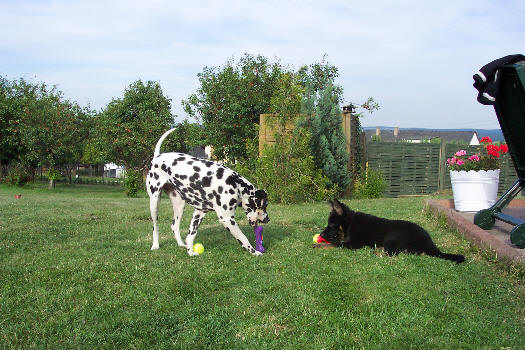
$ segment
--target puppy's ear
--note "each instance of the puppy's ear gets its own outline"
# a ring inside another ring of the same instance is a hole
[[[330,206],[330,207],[333,211],[333,202],[331,200],[327,200],[327,202]]]
[[[336,212],[339,215],[343,215],[344,210],[343,209],[344,204],[340,203],[336,198],[332,203],[332,210]]]

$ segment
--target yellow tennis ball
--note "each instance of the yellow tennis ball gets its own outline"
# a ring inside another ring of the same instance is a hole
[[[204,246],[200,243],[195,243],[193,247],[193,251],[198,253],[200,256],[204,251]]]
[[[313,241],[314,243],[318,243],[318,236],[319,238],[320,234],[315,234],[313,237]]]

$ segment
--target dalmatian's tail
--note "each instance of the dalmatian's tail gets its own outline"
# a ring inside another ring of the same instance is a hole
[[[154,152],[153,158],[156,158],[160,153],[161,144],[168,135],[176,129],[174,128],[172,128],[164,133],[159,139],[156,145]]]

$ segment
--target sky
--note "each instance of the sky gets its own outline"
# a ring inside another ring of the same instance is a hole
[[[66,98],[100,112],[113,98],[122,98],[126,88],[136,80],[159,82],[165,94],[172,99],[172,110],[180,122],[187,117],[180,103],[199,88],[198,75],[206,67],[222,67],[230,59],[237,60],[246,53],[263,56],[293,68],[320,62],[326,57],[327,62],[339,68],[337,83],[343,87],[345,103],[361,104],[372,96],[379,104],[381,109],[371,114],[364,113],[362,120],[364,126],[380,126],[445,129],[452,128],[487,129],[500,128],[493,107],[478,104],[472,77],[483,65],[508,54],[525,54],[525,0],[477,1],[448,0],[434,1],[353,1],[262,1],[229,1],[93,0],[86,1],[64,0],[48,1],[0,0],[0,75],[9,79],[23,78],[32,82],[56,85]]]

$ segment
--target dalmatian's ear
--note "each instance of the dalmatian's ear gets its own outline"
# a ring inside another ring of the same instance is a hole
[[[267,195],[265,191],[263,190],[256,190],[255,193],[255,197],[259,199],[267,199]]]

